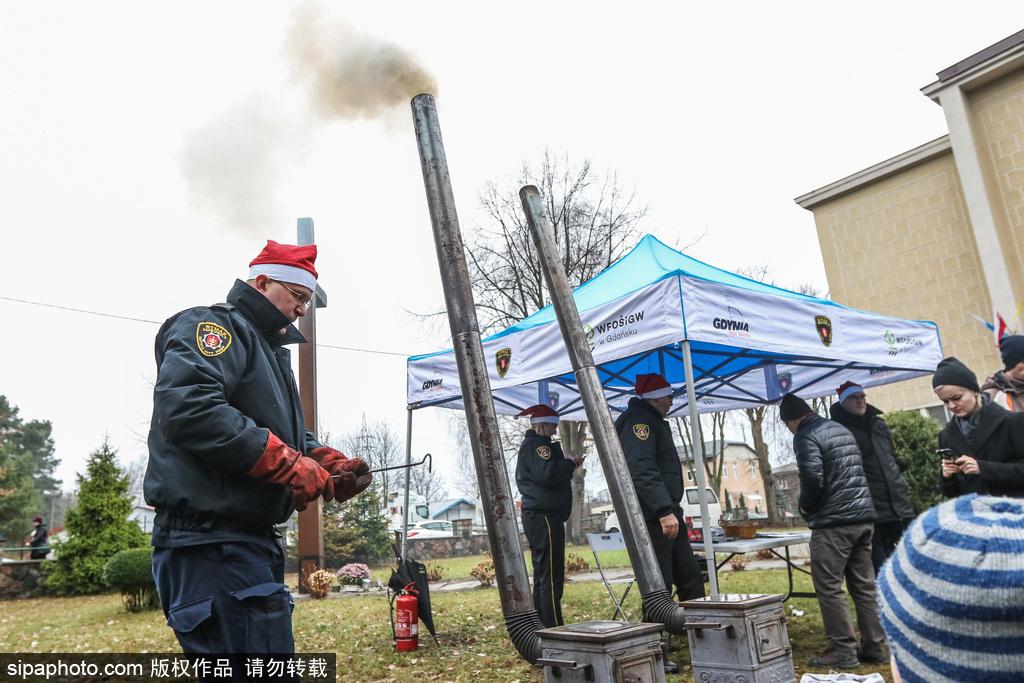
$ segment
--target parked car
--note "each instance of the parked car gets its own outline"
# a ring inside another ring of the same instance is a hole
[[[412,524],[408,527],[407,538],[438,538],[451,537],[455,535],[454,526],[451,521],[441,520],[431,520]]]
[[[701,526],[701,514],[698,487],[686,487],[681,504],[685,520],[692,530]],[[709,520],[712,526],[717,526],[722,513],[721,506],[717,495],[711,488],[706,489],[708,504]],[[620,530],[617,513],[613,512],[605,521],[605,532],[613,532]]]

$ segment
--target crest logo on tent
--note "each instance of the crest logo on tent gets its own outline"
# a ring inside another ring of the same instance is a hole
[[[833,329],[832,322],[829,317],[821,315],[815,317],[816,328],[820,339],[823,345],[827,347],[831,345],[833,337]]]
[[[792,386],[792,374],[788,372],[783,373],[779,373],[777,377],[778,387],[781,394],[784,394],[788,393]]]
[[[498,350],[495,354],[496,367],[499,377],[504,378],[509,370],[512,354],[511,348],[507,347]]]
[[[557,410],[559,403],[559,394],[556,392],[549,392],[546,402],[548,406],[554,410]]]

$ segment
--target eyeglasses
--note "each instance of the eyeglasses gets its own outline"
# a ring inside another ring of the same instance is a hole
[[[311,295],[307,295],[297,291],[280,281],[278,281],[268,277],[269,280],[278,284],[285,288],[296,300],[305,309],[309,309],[313,302],[313,298]]]

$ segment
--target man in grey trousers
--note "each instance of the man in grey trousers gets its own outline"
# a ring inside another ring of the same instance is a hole
[[[801,489],[799,501],[801,513],[812,532],[810,545],[812,577],[820,608],[828,646],[825,653],[809,658],[810,667],[850,669],[865,663],[880,664],[888,661],[888,652],[876,605],[875,576],[872,561],[872,531],[876,514],[856,439],[848,429],[813,412],[805,401],[793,394],[786,394],[780,405],[780,417],[793,434]],[[857,640],[842,587],[844,576],[856,609],[861,648],[857,648]]]

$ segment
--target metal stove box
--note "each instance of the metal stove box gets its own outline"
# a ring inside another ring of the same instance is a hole
[[[662,624],[607,621],[590,621],[539,630],[543,655],[537,664],[544,667],[546,683],[587,681],[625,683],[665,683],[661,643]]]
[[[724,594],[682,602],[686,618],[684,626],[687,630],[694,676],[698,683],[729,681],[733,683],[787,683],[796,681],[781,595],[745,594]]]

